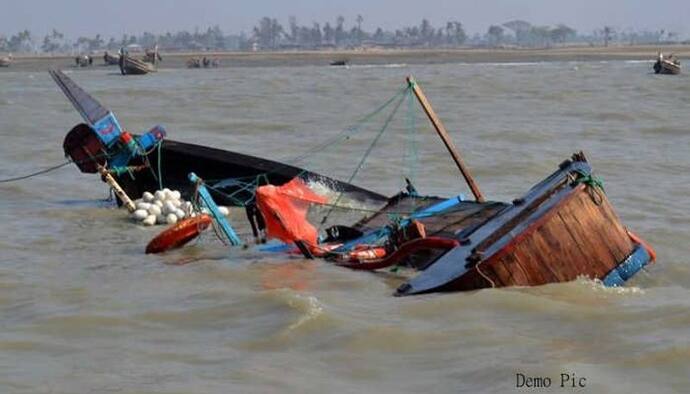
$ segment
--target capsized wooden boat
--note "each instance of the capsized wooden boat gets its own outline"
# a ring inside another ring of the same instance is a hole
[[[454,237],[459,245],[422,267],[418,275],[398,288],[396,295],[409,295],[441,291],[459,291],[474,290],[488,287],[529,286],[571,281],[581,276],[601,280],[607,285],[620,285],[652,260],[653,251],[635,239],[621,223],[601,187],[592,177],[591,169],[582,153],[578,153],[560,165],[559,169],[524,195],[478,224],[455,229]]]
[[[206,180],[216,180],[210,192],[218,204],[236,206],[253,199],[254,189],[247,185],[254,182],[259,183],[282,184],[297,176],[309,181],[318,182],[346,193],[354,200],[381,205],[387,200],[383,195],[291,165],[240,153],[162,138],[167,134],[162,127],[158,126],[140,136],[135,137],[135,150],[129,151],[132,141],[124,142],[128,134],[123,131],[113,113],[104,107],[66,75],[58,70],[51,70],[50,74],[87,123],[75,126],[67,135],[62,147],[84,173],[96,173],[98,165],[107,167],[123,190],[133,199],[139,198],[145,191],[159,190],[160,185],[181,191],[187,199],[195,193],[195,186],[188,181],[189,172],[194,172]]]
[[[338,264],[353,269],[375,270],[396,265],[403,265],[418,270],[418,275],[400,286],[395,294],[401,296],[444,291],[467,291],[490,287],[531,286],[570,281],[582,276],[600,280],[606,285],[613,286],[622,284],[654,259],[655,254],[651,248],[623,226],[605,195],[601,182],[595,177],[583,153],[577,153],[560,165],[558,170],[511,203],[487,202],[448,137],[444,127],[416,82],[410,78],[410,85],[472,190],[475,201],[421,197],[414,192],[403,193],[391,199],[382,210],[355,225],[351,232],[354,237],[331,239],[303,253],[308,257],[318,256],[333,260]],[[390,223],[390,213],[412,211],[407,218]],[[290,215],[275,215],[260,202],[259,207],[268,212],[263,215],[277,221]]]
[[[676,58],[672,54],[665,58],[662,53],[659,53],[657,59],[657,60],[653,66],[653,68],[656,74],[660,74],[675,75],[680,74],[681,68],[680,61]]]

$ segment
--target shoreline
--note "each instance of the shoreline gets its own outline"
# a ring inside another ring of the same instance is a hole
[[[193,57],[202,57],[219,58],[222,67],[291,66],[327,65],[336,60],[347,60],[351,65],[364,64],[405,64],[410,65],[452,63],[490,63],[568,61],[646,60],[653,61],[658,51],[673,53],[680,59],[690,58],[690,45],[638,45],[636,46],[612,46],[606,47],[572,46],[537,49],[509,48],[410,49],[390,49],[370,48],[350,50],[278,51],[250,52],[161,52],[162,59],[161,68],[186,68],[186,61]],[[74,55],[30,55],[17,54],[11,67],[0,70],[43,71],[53,68],[74,68]],[[103,66],[102,52],[94,55],[94,66]]]

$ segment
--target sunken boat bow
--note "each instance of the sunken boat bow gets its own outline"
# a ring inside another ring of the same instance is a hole
[[[572,281],[581,275],[601,280],[607,285],[620,285],[650,261],[653,250],[636,242],[619,220],[599,183],[592,176],[591,169],[583,154],[579,153],[563,163],[557,171],[535,186],[523,197],[516,200],[479,225],[466,228],[455,235],[460,245],[444,254],[415,277],[397,289],[396,295],[407,295],[443,291],[465,291],[491,287],[543,285],[548,283]]]
[[[138,198],[146,191],[157,190],[161,184],[166,187],[180,191],[188,197],[194,193],[195,187],[188,181],[188,173],[193,172],[208,183],[214,184],[210,191],[215,202],[221,205],[240,206],[253,201],[255,187],[263,184],[281,185],[288,182],[297,176],[307,181],[319,182],[334,190],[345,192],[351,197],[359,201],[369,201],[379,204],[386,200],[383,195],[294,166],[245,154],[204,146],[164,139],[160,149],[151,151],[147,156],[139,158],[135,165],[143,165],[144,170],[132,174],[124,173],[117,176],[118,182],[127,193],[134,198]]]

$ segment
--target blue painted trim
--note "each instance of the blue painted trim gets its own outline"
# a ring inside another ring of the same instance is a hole
[[[276,253],[285,253],[295,249],[295,244],[287,244],[280,241],[273,240],[264,244],[255,246],[255,249],[261,252]]]
[[[605,286],[612,287],[621,286],[650,262],[651,258],[646,249],[638,243],[632,253],[621,263],[607,274],[602,281]]]
[[[104,117],[95,122],[92,126],[96,133],[99,138],[106,147],[110,148],[113,143],[117,141],[117,139],[122,132],[122,128],[119,123],[115,116],[112,112],[108,112],[108,114]]]
[[[237,246],[242,244],[241,238],[239,238],[227,219],[219,212],[218,207],[203,184],[199,184],[198,189],[198,193],[204,205],[208,208],[216,222],[220,225],[221,229],[229,240],[233,246]],[[200,182],[202,180],[193,172],[188,175],[189,180],[194,183]]]
[[[443,201],[442,201],[411,214],[409,218],[401,221],[400,225],[404,227],[410,224],[412,219],[415,219],[429,217],[438,214],[458,205],[460,202],[464,201],[464,196],[461,194]],[[369,232],[360,237],[347,242],[333,251],[337,253],[342,253],[350,251],[356,246],[362,244],[370,244],[390,235],[392,229],[388,226],[383,227]]]

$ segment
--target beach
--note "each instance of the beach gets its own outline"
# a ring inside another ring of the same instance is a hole
[[[646,45],[642,46],[598,46],[558,47],[543,49],[487,49],[477,48],[455,49],[388,49],[372,48],[353,50],[285,51],[231,52],[161,52],[163,59],[160,68],[185,68],[189,59],[206,57],[219,59],[221,67],[292,66],[327,65],[334,61],[345,60],[354,65],[408,64],[483,63],[566,61],[648,60],[653,61],[660,50],[667,54],[673,53],[679,58],[690,57],[690,45]],[[36,71],[52,68],[65,68],[74,67],[74,55],[21,55],[16,55],[14,64],[8,69],[0,69],[0,72],[13,69],[17,70]],[[94,53],[94,66],[103,66],[103,52]]]

